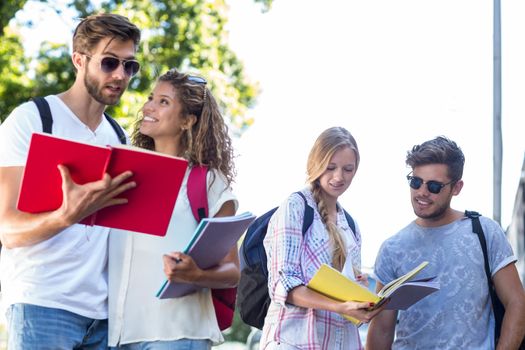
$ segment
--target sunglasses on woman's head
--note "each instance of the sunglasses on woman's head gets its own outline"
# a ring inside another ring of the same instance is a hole
[[[409,183],[409,186],[414,189],[418,189],[424,184],[426,184],[428,191],[433,194],[439,194],[442,188],[443,188],[448,185],[453,183],[455,181],[451,181],[447,183],[442,183],[437,181],[431,180],[426,182],[422,179],[418,177],[409,175],[406,176]]]
[[[121,63],[124,68],[125,73],[129,76],[133,76],[137,74],[140,68],[139,62],[133,59],[129,60],[116,58],[116,57],[106,56],[100,59],[100,64],[101,70],[105,73],[110,73],[116,70]],[[94,57],[84,54],[88,58],[92,59]]]
[[[188,80],[194,83],[206,85],[207,83],[207,82],[204,78],[196,76],[189,75],[187,78],[188,78]]]
[[[203,105],[198,115],[200,116],[201,112],[202,114],[202,109],[204,105],[204,101],[206,100],[206,87],[207,81],[203,78],[198,76],[188,75],[187,78],[189,81],[200,85],[203,85]]]

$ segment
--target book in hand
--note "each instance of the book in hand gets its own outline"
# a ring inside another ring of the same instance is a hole
[[[333,299],[341,301],[347,301],[368,302],[376,304],[369,310],[373,310],[381,306],[384,302],[388,301],[384,309],[393,310],[405,310],[428,295],[437,291],[440,289],[439,283],[432,278],[417,280],[412,279],[429,263],[425,261],[404,275],[388,283],[376,294],[371,291],[359,283],[352,280],[330,266],[323,264],[313,277],[308,283],[307,287]],[[348,316],[343,316],[358,326],[361,323],[356,319]]]
[[[208,269],[218,264],[229,252],[237,243],[241,236],[256,217],[251,212],[247,212],[234,216],[206,218],[202,220],[197,227],[192,237],[183,251],[184,254],[190,255],[200,269]],[[161,299],[181,297],[194,292],[202,287],[187,283],[173,282],[166,280],[158,291],[156,296]]]
[[[120,194],[118,198],[128,198],[128,203],[104,208],[83,219],[80,223],[88,225],[96,225],[161,236],[166,234],[173,210],[187,167],[187,160],[127,145],[101,146],[72,140],[42,133],[34,133],[31,139],[27,160],[22,179],[17,206],[20,211],[35,213],[51,211],[60,207],[62,203],[62,179],[57,166],[61,164],[67,167],[74,182],[80,184],[101,180],[105,172],[113,177],[127,170],[134,172],[130,181],[135,181],[137,186]]]

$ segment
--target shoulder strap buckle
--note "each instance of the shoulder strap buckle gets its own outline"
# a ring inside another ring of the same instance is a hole
[[[465,210],[465,216],[472,219],[475,218],[476,218],[483,216],[479,213],[475,211],[471,211]]]

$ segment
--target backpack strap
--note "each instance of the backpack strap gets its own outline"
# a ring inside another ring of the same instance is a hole
[[[303,237],[311,225],[313,221],[314,211],[312,207],[307,203],[307,199],[301,191],[295,192],[300,195],[304,201],[305,205],[305,210],[303,222],[302,231]]]
[[[187,185],[187,193],[193,215],[198,223],[209,215],[206,182],[208,167],[203,165],[198,166],[193,166],[188,176]],[[231,326],[233,322],[237,291],[236,287],[231,288],[217,289],[211,289],[212,300],[218,325],[221,331]]]
[[[43,132],[45,133],[52,134],[52,127],[53,121],[49,105],[47,101],[44,97],[38,96],[31,99],[36,105],[39,111],[39,112],[43,127]],[[104,113],[105,116],[117,135],[119,140],[123,144],[127,144],[126,136],[120,125],[108,114]]]
[[[104,112],[105,117],[113,128],[118,137],[119,141],[123,144],[127,144],[126,136],[122,128],[117,122],[117,121],[108,114]]]
[[[347,222],[357,243],[359,243],[360,239],[360,236],[357,234],[356,229],[355,223],[353,219],[349,213],[345,210],[343,209]]]
[[[484,266],[487,279],[489,282],[489,286],[492,282],[490,268],[488,260],[488,253],[486,241],[482,227],[479,218],[481,216],[478,212],[472,211],[465,211],[465,215],[472,220],[473,232],[477,234],[483,252],[484,260]]]
[[[477,212],[465,210],[465,215],[472,220],[473,232],[477,234],[483,252],[484,262],[484,266],[491,302],[496,324],[495,329],[495,337],[496,343],[498,339],[499,339],[503,317],[504,308],[496,293],[495,288],[492,281],[490,267],[488,259],[488,251],[485,236],[480,221],[479,217],[482,215]]]
[[[52,127],[53,121],[49,105],[47,101],[44,97],[33,97],[31,100],[35,103],[39,111],[39,112],[43,127],[43,132],[45,133],[52,134]]]
[[[208,217],[209,213],[208,209],[208,205],[206,185],[206,178],[208,169],[207,166],[202,165],[198,166],[193,166],[190,171],[187,182],[187,192],[188,198],[193,215],[198,223],[204,218]]]
[[[314,211],[312,207],[307,203],[307,200],[303,193],[299,191],[295,192],[301,196],[305,203],[305,210],[302,230],[303,236],[311,225],[313,221]],[[357,235],[356,230],[355,222],[351,216],[347,211],[343,209],[348,224],[352,231],[357,242],[360,240]]]

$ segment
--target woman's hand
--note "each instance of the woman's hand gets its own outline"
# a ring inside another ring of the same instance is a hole
[[[378,313],[382,311],[386,304],[385,302],[382,306],[376,309],[371,309],[376,305],[373,303],[365,302],[361,302],[347,301],[347,302],[340,303],[338,313],[355,318],[361,322],[366,323],[370,322]]]
[[[303,285],[294,288],[288,293],[286,301],[291,304],[301,307],[307,308],[320,309],[333,312],[352,317],[364,323],[368,323],[374,317],[383,310],[388,301],[382,302],[382,305],[376,309],[374,309],[375,305],[374,303],[366,302],[359,302],[351,301],[343,302],[330,298],[315,291]]]
[[[174,252],[167,254],[163,255],[163,270],[169,281],[176,282],[194,283],[200,279],[202,275],[203,271],[198,267],[193,259],[188,255],[184,254],[180,252]]]

